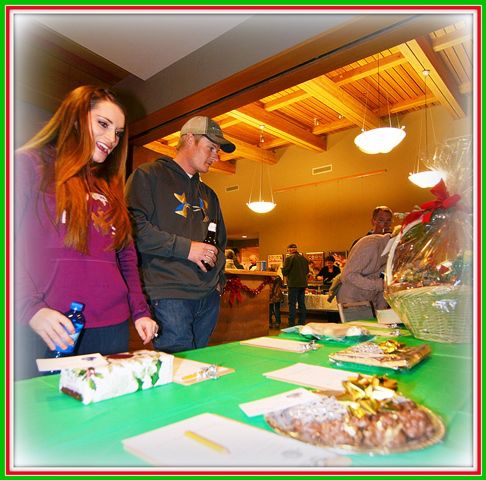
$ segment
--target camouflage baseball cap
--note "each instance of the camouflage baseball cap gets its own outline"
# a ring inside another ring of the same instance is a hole
[[[237,148],[234,144],[225,138],[224,139],[223,133],[220,127],[215,121],[208,117],[202,116],[196,116],[187,121],[182,127],[180,132],[181,136],[188,133],[203,135],[213,142],[219,145],[222,151],[227,153],[231,153]]]

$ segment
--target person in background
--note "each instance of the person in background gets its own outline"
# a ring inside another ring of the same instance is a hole
[[[352,250],[345,266],[340,276],[340,281],[341,285],[337,291],[337,301],[340,303],[351,303],[365,301],[370,301],[373,305],[375,309],[383,309],[387,308],[387,303],[384,298],[384,277],[383,273],[387,262],[387,253],[384,253],[385,249],[392,236],[389,232],[385,234],[372,234],[364,237],[358,241]]]
[[[46,125],[15,154],[15,277],[16,281],[15,302],[15,369],[18,378],[36,375],[35,358],[46,356],[46,346],[54,352],[56,344],[63,349],[74,343],[68,334],[75,332],[71,322],[64,314],[73,300],[84,304],[85,327],[72,354],[98,353],[110,354],[128,351],[129,319],[133,319],[136,330],[146,345],[157,334],[158,326],[150,317],[150,311],[142,291],[137,266],[137,256],[131,237],[130,221],[123,199],[124,177],[128,138],[124,110],[114,93],[106,89],[93,86],[81,86],[69,93]]]
[[[274,277],[271,287],[270,293],[269,308],[269,328],[274,329],[280,329],[281,323],[281,304],[284,300],[284,295],[282,290],[283,284],[283,276],[281,270],[271,266],[269,271],[278,272],[278,276]],[[275,321],[273,321],[273,317],[275,317]]]
[[[371,220],[372,228],[368,231],[366,235],[379,234],[391,233],[392,229],[393,211],[389,207],[385,206],[377,206],[373,211]],[[364,237],[360,237],[355,240],[351,246],[351,250],[357,242]]]
[[[257,270],[258,268],[258,267],[257,263],[258,259],[256,255],[250,255],[249,260],[250,260],[250,264],[248,269],[251,270]]]
[[[135,228],[136,245],[140,255],[143,283],[161,331],[152,345],[158,350],[170,353],[205,347],[216,324],[220,306],[220,297],[224,284],[225,251],[227,238],[221,207],[216,193],[200,179],[200,174],[208,172],[211,165],[219,159],[218,154],[220,150],[231,154],[236,147],[225,138],[218,124],[208,117],[198,116],[190,119],[182,126],[175,159],[161,158],[154,162],[142,165],[131,174],[127,186],[127,203]],[[208,230],[209,221],[216,223],[217,246],[204,243]]]
[[[282,270],[282,274],[287,278],[288,293],[289,313],[289,326],[295,326],[296,310],[296,306],[298,303],[299,319],[299,324],[304,325],[306,317],[305,294],[309,271],[309,267],[308,260],[298,252],[297,245],[293,243],[288,246],[287,250],[289,254],[285,260]]]
[[[244,267],[241,263],[241,256],[240,252],[238,248],[233,248],[234,253],[235,255],[233,260],[236,268],[239,269],[244,269]]]
[[[334,277],[341,273],[341,269],[335,264],[336,259],[332,256],[327,256],[325,259],[325,264],[323,268],[319,271],[316,278],[323,281],[323,288],[324,292],[328,291]]]
[[[231,249],[226,249],[225,252],[225,256],[226,260],[225,265],[225,269],[236,269],[235,260],[235,254],[233,250]]]

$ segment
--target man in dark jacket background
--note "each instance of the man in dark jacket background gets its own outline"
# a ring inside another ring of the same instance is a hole
[[[286,248],[289,254],[285,261],[282,271],[283,275],[287,278],[288,293],[289,315],[288,323],[289,327],[295,325],[296,309],[296,304],[298,304],[299,316],[299,324],[304,325],[306,317],[305,294],[309,271],[309,265],[308,261],[303,255],[298,252],[297,245],[293,243]]]

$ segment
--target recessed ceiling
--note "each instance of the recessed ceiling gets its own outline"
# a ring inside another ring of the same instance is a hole
[[[201,47],[205,45],[249,18],[244,15],[212,14],[173,14],[165,12],[161,14],[154,13],[148,14],[124,13],[114,14],[84,13],[73,14],[36,15],[36,20],[124,69],[143,80],[145,80]]]

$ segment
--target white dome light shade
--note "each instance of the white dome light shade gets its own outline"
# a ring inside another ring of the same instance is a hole
[[[388,153],[400,143],[405,138],[406,133],[403,128],[383,127],[381,128],[377,128],[363,132],[356,137],[354,141],[358,148],[363,152],[369,154]]]
[[[274,209],[276,205],[276,203],[272,202],[262,201],[259,201],[255,202],[251,202],[247,203],[248,208],[249,208],[256,213],[267,213]]]
[[[418,172],[409,175],[408,179],[417,186],[421,188],[431,188],[438,184],[442,178],[441,172],[430,170]]]

